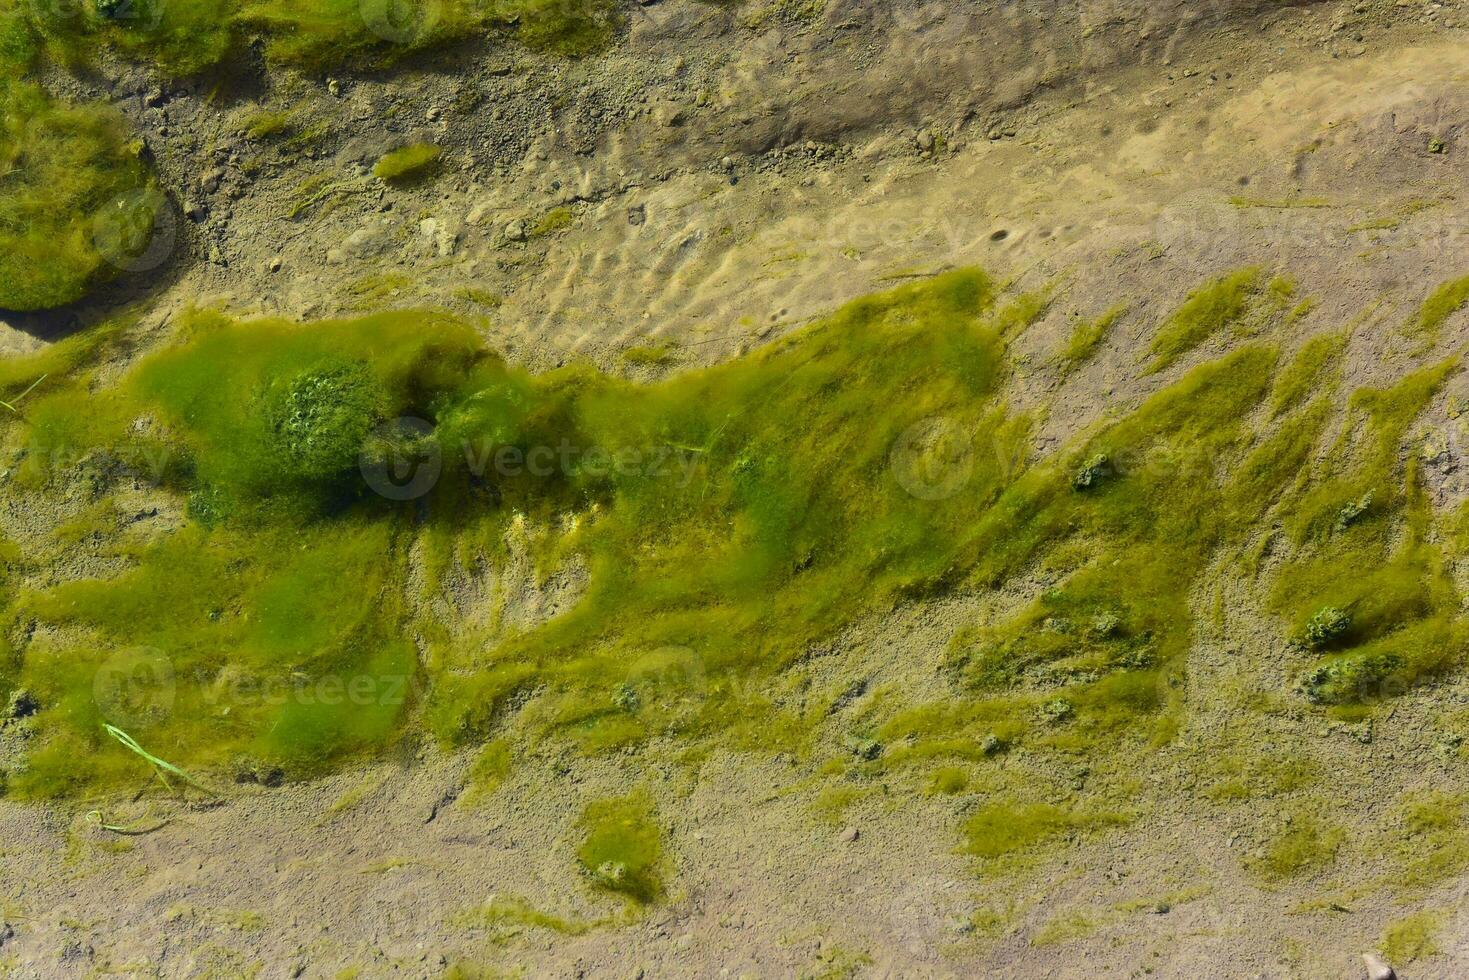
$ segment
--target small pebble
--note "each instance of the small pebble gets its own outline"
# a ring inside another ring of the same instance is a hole
[[[1373,953],[1364,953],[1362,957],[1367,970],[1368,980],[1396,980],[1396,975],[1394,969],[1380,957]]]

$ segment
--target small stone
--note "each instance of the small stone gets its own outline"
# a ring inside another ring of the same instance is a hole
[[[646,209],[644,204],[639,204],[627,208],[627,220],[629,225],[634,226],[640,226],[644,224],[646,220]]]
[[[339,81],[335,79],[329,79],[327,82],[327,89],[330,95],[335,97],[341,95],[341,85]]]
[[[924,152],[929,152],[935,147],[935,138],[931,130],[925,128],[918,132],[915,139],[918,147]]]
[[[282,259],[278,256],[271,258],[268,264],[268,270],[273,273],[280,271],[282,267]]]
[[[159,106],[164,102],[165,98],[164,94],[161,88],[155,87],[148,92],[145,98],[145,104],[149,106]]]
[[[842,842],[849,843],[854,842],[860,838],[860,831],[855,827],[848,827],[841,832],[839,838]]]
[[[1396,975],[1394,969],[1380,957],[1373,953],[1364,953],[1362,957],[1367,970],[1368,980],[1396,980]]]
[[[720,164],[722,169],[726,171],[732,171],[736,166],[734,159],[730,156],[724,156],[722,159]]]
[[[369,226],[357,230],[348,235],[341,243],[341,251],[345,254],[366,257],[382,252],[385,246],[384,235],[380,228]]]
[[[426,113],[426,119],[431,122],[437,121],[441,115],[441,109],[436,106],[429,108]]]
[[[218,168],[214,168],[205,172],[200,176],[199,181],[200,188],[206,193],[212,193],[217,190],[224,175],[224,171]]]
[[[522,242],[526,240],[527,234],[524,222],[519,218],[508,223],[505,229],[505,235],[510,241],[517,242]]]

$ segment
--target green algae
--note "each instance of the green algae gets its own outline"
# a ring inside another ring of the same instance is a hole
[[[1068,832],[1087,831],[1124,823],[1126,818],[1118,814],[1081,812],[1046,804],[1030,804],[1021,806],[997,805],[983,807],[965,822],[966,851],[978,857],[997,858],[1011,855]]]
[[[1339,381],[1339,362],[1346,345],[1347,337],[1345,333],[1317,335],[1303,345],[1293,360],[1280,373],[1271,397],[1272,415],[1278,417],[1302,404],[1314,395],[1330,393]]]
[[[1443,326],[1451,316],[1469,303],[1469,276],[1440,284],[1425,300],[1411,329],[1412,334],[1430,343],[1436,342]]]
[[[1443,926],[1443,914],[1432,911],[1421,911],[1392,921],[1384,929],[1381,940],[1380,949],[1390,962],[1401,964],[1411,963],[1423,957],[1439,953],[1437,938]]]
[[[0,308],[25,311],[50,309],[80,300],[92,287],[113,278],[132,265],[148,244],[164,202],[117,112],[101,105],[69,105],[52,99],[36,86],[0,79],[0,237]]]
[[[373,169],[374,175],[387,182],[404,182],[421,176],[438,163],[442,155],[442,149],[435,144],[417,143],[391,151],[378,160]]]
[[[1252,300],[1262,292],[1262,270],[1257,267],[1249,267],[1214,280],[1192,293],[1159,329],[1150,347],[1150,353],[1155,357],[1149,369],[1155,372],[1165,368],[1225,327],[1238,321],[1249,312]]]
[[[2,431],[12,447],[98,446],[137,465],[155,453],[151,479],[191,502],[189,523],[165,536],[108,545],[122,572],[10,594],[3,689],[33,692],[37,738],[11,792],[71,796],[138,778],[138,765],[104,740],[120,704],[97,698],[95,678],[121,650],[167,665],[170,686],[136,688],[122,727],[192,772],[279,767],[292,779],[313,774],[421,726],[451,744],[485,744],[470,776],[470,797],[494,794],[524,747],[604,755],[669,750],[693,764],[717,748],[824,759],[807,792],[831,820],[892,791],[986,803],[958,831],[980,866],[1021,864],[1077,834],[1106,832],[1132,813],[1135,758],[1174,738],[1189,694],[1185,664],[1199,631],[1196,609],[1218,559],[1272,553],[1256,586],[1283,640],[1302,638],[1323,608],[1341,609],[1350,622],[1321,645],[1291,648],[1302,699],[1332,708],[1391,698],[1452,668],[1464,629],[1439,525],[1402,446],[1456,364],[1448,361],[1337,401],[1335,338],[1284,362],[1270,342],[1245,343],[1043,456],[1030,449],[1031,420],[1008,409],[1009,341],[1046,308],[1038,296],[1004,299],[984,275],[966,270],[868,298],[737,361],[645,385],[607,377],[577,363],[536,377],[485,350],[475,326],[444,314],[408,311],[307,326],[196,313],[182,318],[174,342],[104,385],[88,363],[117,338],[65,345],[5,370],[15,389],[50,374]],[[898,679],[852,699],[812,655],[860,618],[924,598],[988,594],[1000,587],[1019,598],[961,625],[934,682]],[[570,566],[583,570],[585,589],[556,618],[506,629],[502,610],[480,625],[442,619],[451,586],[515,551],[531,555],[537,585]],[[646,902],[662,895],[662,854],[647,801],[588,810],[581,863],[594,885]],[[1302,792],[1316,772],[1263,751],[1223,755],[1200,792],[1221,803]],[[427,484],[376,482],[408,462],[433,467]],[[1281,838],[1278,868],[1333,836],[1325,826],[1314,843]],[[1078,488],[1075,474],[1102,456],[1107,475]],[[1010,753],[1041,764],[1024,778],[1005,764]],[[33,485],[62,492],[56,472]]]
[[[1095,319],[1078,323],[1071,333],[1061,354],[1062,360],[1071,368],[1088,361],[1111,332],[1115,325],[1127,313],[1127,308],[1121,304],[1109,309]]]
[[[98,49],[105,46],[172,77],[189,77],[241,61],[251,37],[262,36],[265,59],[272,64],[314,70],[345,66],[387,67],[422,52],[489,35],[511,38],[529,48],[575,57],[603,48],[613,40],[624,21],[620,8],[610,0],[571,4],[539,0],[203,0],[182,4],[148,0],[131,0],[127,3],[28,4],[15,0],[0,0],[0,66],[22,71],[42,55],[60,64],[84,69],[96,61]]]
[[[525,900],[515,896],[497,895],[479,907],[455,916],[456,924],[486,929],[496,942],[502,942],[526,930],[541,930],[565,936],[583,935],[603,923],[569,919],[537,909]]]
[[[1259,855],[1248,862],[1251,870],[1267,879],[1283,879],[1321,871],[1333,862],[1344,838],[1344,831],[1307,812],[1292,814],[1289,823],[1269,839]]]
[[[1338,705],[1377,701],[1427,681],[1454,665],[1467,636],[1457,609],[1458,597],[1444,558],[1442,541],[1429,530],[1436,520],[1421,487],[1416,465],[1399,460],[1404,435],[1458,364],[1451,359],[1414,372],[1389,388],[1360,389],[1349,398],[1350,425],[1331,453],[1311,467],[1310,488],[1300,493],[1287,526],[1294,543],[1291,555],[1275,574],[1269,605],[1291,623],[1287,635],[1323,655],[1302,673],[1301,688],[1313,702]]]
[[[662,876],[663,857],[661,832],[654,821],[649,801],[635,795],[594,801],[585,808],[580,823],[584,838],[577,851],[577,858],[583,870],[599,888],[624,895],[638,903],[649,903],[661,897],[664,891]]]

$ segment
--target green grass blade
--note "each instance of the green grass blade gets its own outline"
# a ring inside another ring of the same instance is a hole
[[[7,409],[13,414],[20,415],[19,411],[16,406],[28,395],[38,387],[49,375],[43,374],[38,378],[19,395],[10,401],[0,400],[0,405]]]
[[[172,789],[164,773],[166,772],[175,775],[188,785],[210,796],[218,796],[215,792],[202,784],[189,774],[178,767],[147,752],[128,734],[115,726],[104,723],[103,727],[109,734],[123,745],[150,763],[161,780]]]

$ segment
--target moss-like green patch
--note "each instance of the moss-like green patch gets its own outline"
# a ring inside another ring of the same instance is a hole
[[[586,0],[571,4],[553,0],[488,0],[492,17],[500,23],[513,25],[517,39],[529,47],[570,56],[582,55],[599,49],[609,42],[623,23],[624,13],[615,0]]]
[[[640,903],[652,902],[662,896],[664,888],[661,875],[662,855],[661,832],[653,820],[649,802],[638,796],[595,801],[587,807],[580,823],[585,836],[576,854],[582,868],[598,887],[625,895]]]
[[[1289,637],[1324,656],[1302,676],[1302,688],[1310,699],[1327,704],[1365,703],[1392,696],[1449,668],[1466,639],[1456,591],[1444,564],[1441,543],[1428,533],[1432,515],[1413,468],[1398,461],[1403,435],[1458,364],[1448,361],[1413,373],[1391,388],[1358,390],[1349,400],[1358,423],[1314,469],[1310,490],[1302,494],[1288,525],[1296,545],[1289,561],[1276,573],[1271,605],[1290,619]]]
[[[1063,361],[1069,366],[1077,366],[1090,359],[1118,321],[1126,312],[1126,307],[1118,304],[1093,320],[1078,323],[1069,337],[1061,355]]]
[[[570,208],[559,207],[551,210],[544,215],[530,228],[530,235],[537,237],[554,234],[569,227],[574,223],[575,217],[574,213]]]
[[[498,739],[487,744],[480,752],[471,768],[465,795],[465,801],[472,804],[480,802],[494,793],[511,773],[513,764],[511,748],[504,740]]]
[[[37,707],[26,766],[9,778],[14,793],[65,796],[148,776],[146,765],[102,737],[100,723],[126,713],[125,729],[193,773],[268,769],[305,776],[420,725],[450,743],[486,744],[471,776],[471,795],[495,792],[516,750],[661,755],[694,765],[714,751],[790,752],[822,773],[800,788],[828,820],[897,791],[940,798],[973,790],[985,797],[961,828],[967,849],[986,866],[1026,862],[1078,834],[1105,831],[1132,810],[1138,757],[1173,739],[1183,716],[1199,601],[1217,567],[1252,567],[1302,687],[1270,697],[1336,709],[1399,694],[1452,668],[1465,624],[1445,551],[1459,546],[1402,456],[1408,433],[1456,365],[1450,361],[1338,400],[1334,341],[1302,350],[1277,377],[1278,350],[1258,340],[1194,368],[1129,412],[1103,419],[1056,452],[1035,456],[1028,419],[1009,408],[1010,342],[1045,310],[1045,296],[1003,296],[984,274],[962,270],[865,299],[733,362],[642,385],[574,365],[534,377],[487,351],[475,326],[445,314],[403,312],[303,326],[198,313],[180,317],[173,341],[120,376],[99,374],[80,340],[0,368],[5,395],[49,375],[0,430],[16,457],[44,461],[63,447],[100,450],[189,504],[183,529],[114,539],[106,512],[75,511],[56,533],[70,541],[98,536],[106,577],[7,591],[0,694],[25,688]],[[888,677],[872,689],[836,683],[816,655],[860,617],[951,594],[1018,598],[961,623],[936,675]],[[657,861],[638,858],[652,821],[627,800],[587,815],[585,868],[603,886],[640,898],[657,894]],[[585,587],[548,622],[513,622],[502,607],[472,618],[455,615],[466,583],[500,571],[510,553],[529,558],[537,585],[574,566]],[[1221,803],[1302,792],[1315,770],[1263,747],[1220,755],[1202,790]],[[120,652],[140,649],[167,666],[172,688],[99,699],[95,677]],[[1332,829],[1273,841],[1262,875],[1311,867]],[[75,493],[75,469],[41,467],[14,477],[29,493]],[[1287,289],[1264,287],[1259,311],[1278,310]]]
[[[1340,359],[1348,339],[1344,333],[1319,335],[1308,341],[1280,374],[1271,397],[1272,414],[1277,417],[1302,404],[1314,395],[1328,394],[1333,391],[1338,380]]]
[[[1436,342],[1443,326],[1451,316],[1469,303],[1469,275],[1462,278],[1443,283],[1435,289],[1423,303],[1411,328],[1413,335],[1421,338],[1430,343]]]
[[[1429,793],[1405,803],[1398,827],[1393,828],[1388,846],[1396,867],[1394,881],[1401,889],[1424,890],[1462,872],[1469,864],[1469,824],[1465,818],[1464,805],[1461,799],[1444,793]]]
[[[1424,910],[1389,923],[1384,930],[1381,942],[1381,952],[1392,964],[1405,964],[1439,952],[1436,937],[1442,926],[1442,915]]]
[[[1290,823],[1270,839],[1259,855],[1249,862],[1251,869],[1267,878],[1280,879],[1322,870],[1331,864],[1344,837],[1343,830],[1324,822],[1311,814],[1296,814]]]
[[[1080,910],[1070,910],[1058,913],[1051,918],[1030,938],[1032,946],[1041,947],[1058,945],[1076,941],[1094,934],[1101,925],[1099,917]]]
[[[668,364],[675,359],[674,351],[671,345],[661,344],[637,345],[622,352],[622,359],[627,363],[640,366],[660,366]]]
[[[1149,349],[1155,358],[1149,370],[1160,371],[1223,328],[1241,319],[1249,310],[1250,302],[1262,289],[1262,270],[1251,266],[1217,279],[1192,293],[1182,305],[1160,328]]]
[[[267,61],[315,71],[343,65],[382,67],[424,51],[490,34],[512,37],[531,48],[572,56],[587,54],[610,44],[624,20],[616,0],[590,0],[574,3],[545,0],[198,0],[170,4],[161,0],[103,0],[78,6],[66,4],[28,4],[5,0],[0,11],[0,69],[22,70],[43,52],[62,64],[85,65],[95,60],[104,45],[176,77],[196,75],[241,57],[244,45],[256,36],[262,37]]]
[[[278,138],[288,134],[293,129],[292,118],[289,113],[280,111],[259,110],[251,113],[241,122],[241,133],[253,141],[263,141]]]
[[[69,106],[55,101],[34,85],[0,81],[0,239],[0,308],[25,311],[49,309],[80,300],[93,286],[111,279],[128,267],[149,247],[164,202],[117,112],[99,105]]]
[[[425,143],[417,143],[391,151],[378,160],[373,168],[374,175],[387,182],[404,181],[422,176],[438,163],[442,156],[442,149],[437,145]]]
[[[1274,797],[1296,791],[1310,785],[1318,772],[1311,761],[1288,749],[1269,744],[1228,754],[1211,755],[1206,768],[1211,781],[1203,794],[1214,801],[1233,802]],[[1229,733],[1232,741],[1248,745],[1250,736],[1241,724],[1241,730]]]
[[[982,808],[965,822],[966,852],[984,858],[995,858],[1007,856],[1061,835],[1122,823],[1126,820],[1118,814],[1080,812],[1046,804],[1032,804],[1023,806],[995,805]]]
[[[497,942],[502,942],[513,936],[528,930],[540,930],[566,936],[583,935],[600,923],[569,919],[542,911],[517,896],[496,895],[480,907],[454,916],[456,925],[486,929]]]
[[[1237,195],[1230,198],[1230,203],[1235,207],[1241,209],[1270,209],[1275,210],[1328,208],[1333,206],[1329,200],[1317,197],[1304,197],[1271,199],[1251,198]]]
[[[944,766],[934,771],[930,779],[928,790],[932,794],[953,795],[964,791],[968,785],[968,774],[965,769],[955,766]]]

